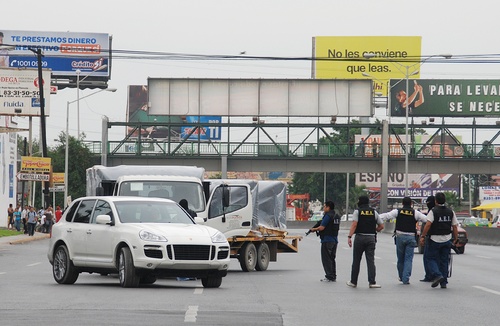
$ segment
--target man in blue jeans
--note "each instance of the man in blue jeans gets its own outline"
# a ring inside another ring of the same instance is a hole
[[[420,241],[424,243],[426,234],[430,235],[428,247],[428,267],[431,274],[432,282],[431,287],[436,287],[440,285],[442,289],[447,287],[447,282],[449,262],[449,257],[452,245],[451,241],[452,235],[455,243],[458,239],[458,231],[457,227],[458,223],[456,216],[453,210],[445,206],[445,194],[441,192],[435,194],[436,206],[427,214],[427,222],[421,237]]]
[[[412,270],[412,263],[414,255],[414,249],[417,245],[416,234],[416,222],[421,221],[426,222],[426,216],[422,213],[412,208],[412,201],[410,197],[404,197],[402,201],[403,208],[395,209],[387,213],[380,214],[380,218],[383,220],[396,219],[395,232],[397,256],[397,267],[399,279],[403,284],[410,284],[410,278]]]

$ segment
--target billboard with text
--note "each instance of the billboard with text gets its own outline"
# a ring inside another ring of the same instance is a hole
[[[392,78],[404,79],[405,75],[400,62],[421,57],[421,36],[315,36],[313,40],[313,58],[312,77],[316,79],[328,79],[332,78],[347,79],[372,79],[374,83],[374,91],[384,96],[388,95],[387,82]],[[368,60],[363,56],[368,53],[375,55],[376,57]],[[418,73],[413,76],[418,78]],[[384,58],[382,60],[376,58]]]
[[[6,67],[17,68],[38,68],[37,58],[33,50],[41,49],[43,54],[42,63],[42,68],[51,69],[53,77],[61,77],[76,76],[76,71],[79,69],[81,77],[92,73],[92,77],[110,78],[110,58],[111,48],[109,35],[102,33],[49,32],[39,31],[31,31],[9,30],[0,29],[0,31],[3,35],[3,42],[4,46],[2,49],[3,59],[0,63]],[[96,67],[105,66],[107,67],[96,72]]]
[[[500,80],[423,79],[415,79],[410,81],[408,89],[408,116],[429,117],[437,116],[440,117],[477,117],[500,116]],[[406,83],[399,80],[390,80],[390,108],[391,116],[406,116]]]

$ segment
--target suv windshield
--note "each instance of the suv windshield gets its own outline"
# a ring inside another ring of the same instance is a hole
[[[196,212],[202,212],[205,208],[205,204],[203,190],[201,185],[197,183],[191,182],[167,181],[154,181],[150,180],[146,181],[134,181],[125,181],[121,183],[118,195],[123,196],[155,197],[170,199],[178,203],[183,199],[187,200],[190,209]]]
[[[120,201],[115,203],[121,223],[173,223],[194,224],[194,221],[186,214],[184,210],[174,203],[157,202],[147,201],[149,202],[139,201]]]

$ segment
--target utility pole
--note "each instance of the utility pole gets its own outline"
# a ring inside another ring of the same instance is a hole
[[[36,49],[30,48],[30,49],[37,57],[38,78],[39,96],[40,105],[41,123],[42,152],[42,157],[48,157],[47,152],[46,129],[45,111],[44,90],[43,86],[42,61],[43,54],[40,48]],[[44,181],[43,193],[44,203],[41,205],[45,208],[46,203],[50,203],[49,188],[49,181]]]

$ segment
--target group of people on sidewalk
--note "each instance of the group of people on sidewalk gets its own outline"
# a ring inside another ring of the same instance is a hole
[[[384,229],[384,221],[394,219],[396,220],[394,233],[396,248],[398,280],[403,284],[408,285],[411,277],[414,249],[417,245],[417,241],[421,241],[424,246],[424,261],[425,277],[420,281],[431,282],[432,287],[446,288],[448,281],[449,255],[451,251],[452,243],[458,241],[458,222],[454,211],[446,205],[445,193],[440,192],[433,196],[429,196],[426,201],[428,209],[427,216],[412,207],[412,201],[410,197],[404,197],[402,201],[402,207],[386,213],[380,214],[369,205],[369,199],[366,195],[358,197],[358,209],[353,212],[353,219],[347,239],[348,246],[353,248],[353,257],[350,280],[346,282],[349,287],[357,288],[361,260],[364,253],[367,264],[369,288],[381,288],[376,282],[375,251],[378,233]],[[324,215],[322,220],[317,222],[309,231],[317,233],[321,240],[321,260],[326,277],[321,282],[335,282],[337,277],[336,272],[336,253],[338,242],[338,233],[340,225],[340,218],[334,211],[335,207],[333,201],[326,201],[324,207]],[[420,239],[416,238],[418,221],[425,223]]]
[[[8,224],[9,229],[14,228],[20,232],[22,224],[23,233],[33,237],[35,231],[46,233],[50,233],[53,224],[59,221],[62,215],[62,210],[58,205],[54,213],[53,207],[49,205],[46,209],[41,209],[36,211],[35,207],[26,204],[23,210],[20,204],[14,209],[10,203],[8,210],[8,215],[9,219]]]

